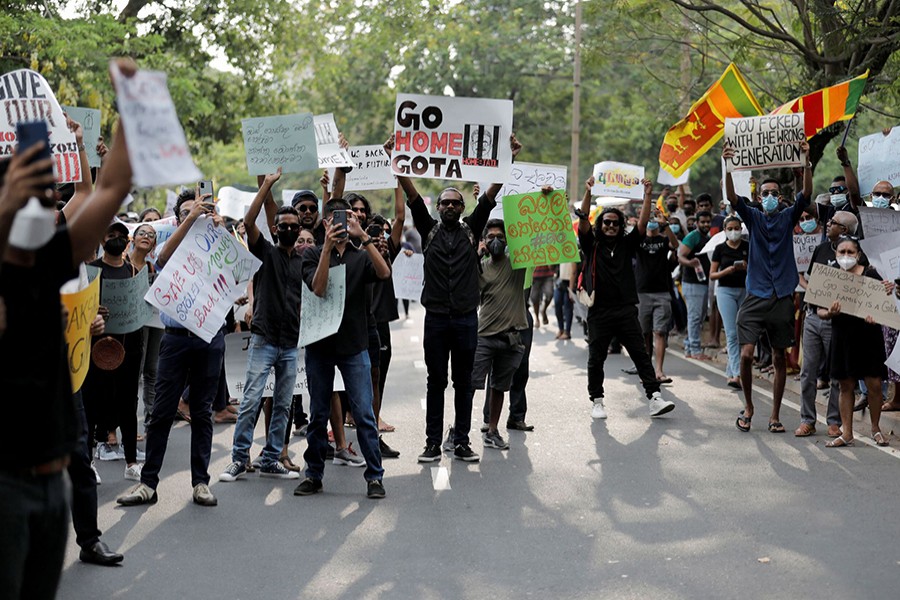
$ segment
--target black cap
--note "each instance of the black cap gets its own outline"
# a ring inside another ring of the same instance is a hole
[[[303,200],[308,200],[314,202],[318,205],[319,199],[317,195],[313,191],[309,190],[299,190],[293,197],[291,201],[291,206],[294,207],[298,204]]]

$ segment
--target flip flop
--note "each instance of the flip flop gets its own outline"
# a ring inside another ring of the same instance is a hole
[[[826,443],[824,447],[830,448],[845,447],[854,445],[854,440],[846,440],[841,436]]]
[[[888,442],[885,438],[882,432],[879,431],[873,434],[873,438],[877,446],[884,447],[890,446]]]
[[[661,384],[665,384],[672,383],[673,379],[670,377],[657,377],[657,382]]]
[[[748,417],[745,414],[743,410],[740,412],[735,424],[738,429],[743,432],[749,432],[751,424],[752,416]]]
[[[900,407],[896,406],[892,403],[885,402],[882,406],[881,411],[883,412],[887,412],[900,411]]]
[[[777,422],[768,422],[768,431],[772,433],[785,433],[785,428],[780,422],[776,421]]]

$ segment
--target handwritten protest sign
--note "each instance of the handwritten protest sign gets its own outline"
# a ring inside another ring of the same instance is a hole
[[[882,282],[878,280],[817,263],[813,265],[805,298],[808,303],[825,308],[830,308],[835,301],[841,302],[841,312],[863,318],[871,316],[876,323],[900,330],[900,315],[892,297],[886,294]]]
[[[256,195],[256,192],[246,192],[229,186],[225,186],[219,189],[216,205],[216,209],[219,214],[237,220],[243,219],[248,211],[251,204]],[[264,206],[259,212],[255,222],[259,230],[265,237],[268,241],[273,241],[271,230],[268,224],[268,218]]]
[[[149,322],[153,315],[152,307],[145,301],[144,297],[149,289],[149,278],[146,265],[138,274],[129,279],[103,279],[101,283],[101,296],[103,305],[109,309],[109,314],[105,328],[105,333],[112,334],[124,334],[136,331]]]
[[[81,290],[71,293],[61,293],[61,300],[67,311],[67,319],[65,335],[73,394],[81,388],[90,365],[91,340],[90,326],[97,314],[100,296],[100,286],[99,269],[89,267],[88,274],[90,283]]]
[[[641,166],[610,161],[604,161],[594,165],[593,174],[595,183],[591,190],[592,195],[620,197],[624,198],[643,199],[643,186],[641,181],[644,177],[644,168]]]
[[[219,331],[233,302],[245,292],[247,284],[262,263],[222,227],[216,225],[210,217],[202,217],[196,220],[144,298],[154,306],[208,343]]]
[[[317,169],[316,132],[312,115],[308,113],[242,119],[242,130],[249,175],[263,175],[275,172],[280,166],[284,173],[298,173]]]
[[[319,168],[354,167],[354,161],[349,152],[340,146],[339,139],[339,133],[332,113],[314,116],[318,162]]]
[[[202,175],[193,162],[181,124],[167,86],[167,76],[164,72],[150,71],[138,71],[133,77],[127,78],[120,73],[114,63],[111,69],[113,81],[117,92],[117,104],[128,145],[128,151],[133,171],[133,181],[139,187],[145,187],[192,182],[202,179]]]
[[[392,266],[392,277],[395,295],[399,299],[405,299],[419,302],[424,285],[424,254],[405,255],[402,251],[395,259]]]
[[[397,187],[397,180],[390,167],[390,159],[384,151],[383,145],[366,145],[364,146],[353,146],[349,148],[349,153],[353,161],[353,170],[346,174],[345,190],[350,191],[393,189]],[[329,190],[333,190],[335,168],[330,168],[329,173],[330,178]]]
[[[882,256],[892,256],[892,253],[900,250],[900,230],[893,232],[870,237],[868,236],[859,242],[863,251],[870,262],[880,274],[893,273],[894,271],[889,263],[882,263]]]
[[[505,196],[503,203],[503,209],[509,255],[513,269],[570,262],[578,262],[579,258],[578,248],[565,196],[565,190],[556,190],[546,195],[540,192]]]
[[[395,174],[416,177],[477,182],[481,181],[504,182],[509,179],[512,156],[509,141],[512,131],[513,103],[508,100],[431,96],[398,93],[395,111],[395,147],[392,154],[392,169]]]
[[[801,234],[793,236],[794,256],[796,267],[798,273],[806,273],[814,251],[817,246],[822,243],[822,234]]]
[[[543,187],[548,185],[555,189],[566,189],[567,183],[567,166],[535,163],[516,162],[512,165],[509,177],[502,187],[496,199],[499,204],[504,196],[540,191]],[[490,186],[491,182],[481,183],[482,193]]]
[[[860,192],[864,195],[870,193],[877,182],[884,180],[888,181],[895,187],[900,186],[900,127],[893,127],[887,136],[880,132],[860,138],[858,148],[858,168],[857,172]]]
[[[674,177],[664,169],[660,169],[657,179],[657,182],[662,185],[673,186],[683,185],[688,182],[690,173],[689,167],[680,177]]]
[[[759,168],[788,167],[805,165],[806,158],[800,149],[800,143],[806,140],[803,112],[780,115],[768,115],[735,119],[725,118],[724,145],[735,150],[734,156],[726,162],[727,172]]]
[[[860,206],[859,213],[862,230],[866,238],[870,238],[889,233],[900,231],[900,212],[890,209],[876,208]]]
[[[54,159],[54,173],[58,183],[80,182],[82,178],[78,148],[74,134],[68,129],[61,107],[47,81],[37,72],[25,68],[4,74],[0,79],[0,140],[0,160],[10,158],[17,143],[17,126],[19,122],[46,121],[49,134],[51,153]]]
[[[83,141],[88,159],[89,166],[93,168],[99,168],[101,165],[101,159],[96,150],[97,144],[101,135],[101,111],[97,109],[84,108],[68,106],[63,106],[63,111],[73,120],[82,125]]]
[[[343,318],[346,293],[346,265],[338,265],[329,269],[328,280],[325,297],[320,298],[304,284],[302,288],[301,311],[301,324],[298,346],[303,347],[326,338],[337,333]]]

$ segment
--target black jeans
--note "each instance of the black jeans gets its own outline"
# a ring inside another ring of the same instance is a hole
[[[442,436],[444,405],[444,396],[448,381],[448,365],[449,361],[454,391],[455,418],[453,444],[468,444],[472,409],[471,380],[477,342],[478,314],[473,311],[464,315],[454,316],[425,312],[423,347],[427,371],[426,414],[426,444],[431,445],[440,445]]]
[[[96,477],[91,467],[91,454],[88,443],[88,432],[81,391],[72,396],[75,406],[78,431],[78,441],[75,449],[71,454],[68,472],[72,486],[72,493],[71,512],[73,524],[76,534],[76,542],[81,547],[88,547],[99,541],[101,532],[98,528],[98,503]]]
[[[146,460],[141,477],[141,482],[156,490],[167,446],[169,434],[176,414],[179,399],[185,387],[189,382],[192,392],[191,399],[191,460],[192,486],[209,483],[208,467],[210,459],[213,429],[212,422],[212,405],[218,390],[219,379],[223,364],[225,344],[224,335],[221,330],[208,344],[196,336],[164,333],[160,346],[159,362],[155,401],[146,430]]]
[[[392,356],[391,331],[389,322],[380,322],[376,324],[379,336],[380,344],[379,379],[378,384],[379,396],[383,407],[385,383]]]
[[[611,339],[615,336],[627,351],[637,369],[648,399],[661,389],[650,358],[645,346],[643,335],[639,322],[637,306],[627,305],[612,307],[602,307],[595,304],[589,309],[587,322],[589,339],[588,374],[588,392],[591,399],[604,397],[604,373],[603,369]]]
[[[534,320],[530,310],[526,310],[528,326],[526,330],[519,331],[521,341],[525,348],[519,367],[513,377],[511,386],[509,390],[509,411],[508,422],[526,421],[527,401],[526,388],[529,377],[530,366],[529,361],[533,342],[534,326]],[[488,424],[490,415],[489,407],[491,386],[489,382],[486,388],[485,401],[483,409],[483,422]]]
[[[61,473],[45,476],[20,475],[0,470],[0,596],[5,599],[55,599],[64,560],[68,527],[68,509],[66,505],[64,478]]]

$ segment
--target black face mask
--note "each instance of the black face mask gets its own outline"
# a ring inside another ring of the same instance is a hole
[[[290,231],[292,230],[284,231],[280,231],[280,229],[277,233],[277,237],[280,245],[284,247],[293,247],[299,236],[299,231]]]
[[[128,242],[127,238],[121,237],[115,237],[106,241],[103,246],[105,253],[112,256],[121,256],[127,246]]]
[[[494,238],[487,243],[487,248],[492,257],[496,258],[504,255],[506,248],[506,243],[500,238]]]

